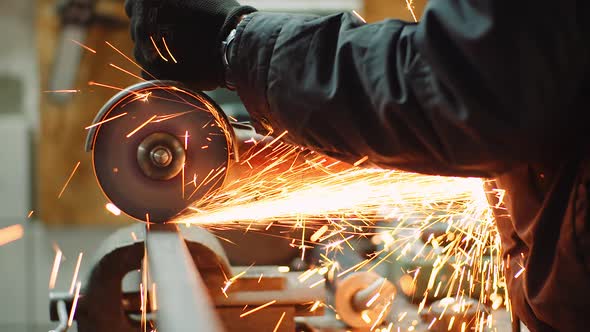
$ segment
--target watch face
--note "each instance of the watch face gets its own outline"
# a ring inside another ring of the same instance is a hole
[[[230,65],[230,59],[232,46],[236,33],[236,29],[232,29],[225,41],[222,42],[222,60],[224,67],[224,77],[225,85],[228,89],[233,90],[235,89],[235,85],[233,81],[233,76],[231,72]]]
[[[236,29],[232,29],[227,37],[222,43],[222,60],[225,67],[229,66],[229,57],[231,54],[231,45],[235,37],[236,33]]]

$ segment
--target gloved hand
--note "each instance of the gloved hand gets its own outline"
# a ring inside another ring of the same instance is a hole
[[[135,43],[134,52],[135,58],[145,71],[142,75],[147,79],[167,79],[180,81],[202,90],[210,90],[224,85],[224,69],[220,51],[221,43],[235,26],[241,16],[257,10],[252,7],[242,6],[234,0],[126,0],[125,7],[127,14],[131,19],[131,36]]]

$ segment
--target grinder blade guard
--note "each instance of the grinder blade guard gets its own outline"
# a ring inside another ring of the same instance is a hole
[[[205,94],[191,91],[172,81],[146,81],[126,88],[109,100],[95,117],[86,141],[86,150],[92,152],[92,162],[96,178],[102,191],[112,204],[131,217],[140,221],[161,223],[168,221],[191,204],[222,186],[230,159],[236,149],[235,134],[227,118],[219,106]],[[186,186],[193,181],[195,186]]]

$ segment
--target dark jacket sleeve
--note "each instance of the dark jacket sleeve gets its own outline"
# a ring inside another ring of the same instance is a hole
[[[238,27],[231,63],[239,94],[257,124],[278,134],[288,131],[285,139],[352,163],[367,155],[369,164],[418,172],[460,176],[494,176],[520,163],[540,162],[548,155],[555,159],[588,122],[580,122],[581,111],[571,107],[583,92],[581,86],[587,75],[588,43],[580,32],[586,19],[576,13],[576,6],[568,1],[562,3],[495,0],[475,1],[432,0],[419,25],[392,19],[372,24],[365,24],[353,13],[345,13],[324,17],[263,13],[255,13],[246,17]]]

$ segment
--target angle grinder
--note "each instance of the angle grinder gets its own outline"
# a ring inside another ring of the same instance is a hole
[[[251,127],[232,124],[217,104],[203,93],[191,91],[172,81],[145,81],[124,89],[109,100],[97,114],[90,128],[86,142],[86,150],[92,153],[92,162],[96,178],[102,191],[112,204],[131,217],[141,221],[159,223],[168,221],[191,204],[221,187],[227,174],[229,164],[238,158],[238,137],[250,137],[256,134]],[[189,181],[194,181],[195,186],[187,187]]]

